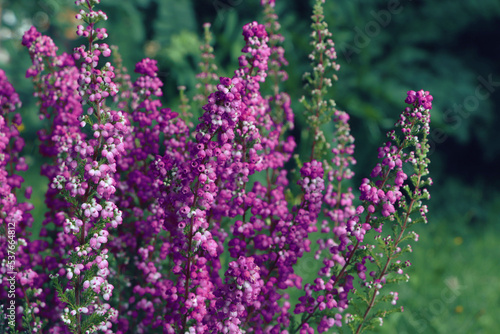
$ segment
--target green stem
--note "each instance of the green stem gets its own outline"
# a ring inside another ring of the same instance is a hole
[[[409,217],[416,199],[412,199],[405,214],[405,218],[399,234],[394,243],[394,248],[396,249],[403,236],[404,232],[405,232]],[[371,309],[373,308],[377,294],[380,289],[376,287],[375,288],[371,298],[370,302],[363,316],[363,318],[357,329],[356,334],[361,333],[362,328]],[[394,258],[395,253],[394,253],[388,257],[383,269],[379,275],[378,280],[381,280],[386,273],[389,266],[391,262]],[[419,189],[421,179],[421,175],[419,175],[416,185],[416,189]]]

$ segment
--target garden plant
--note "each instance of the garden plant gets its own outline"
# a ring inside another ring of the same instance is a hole
[[[404,310],[398,302],[398,284],[409,279],[410,262],[405,257],[419,237],[411,228],[416,223],[427,222],[425,200],[429,199],[428,142],[432,97],[426,90],[412,91],[401,97],[401,114],[376,153],[380,161],[370,170],[356,172],[367,177],[353,185],[354,139],[350,132],[349,115],[325,96],[337,79],[335,40],[324,19],[322,0],[315,1],[311,27],[310,72],[304,74],[304,96],[291,96],[283,89],[289,68],[273,0],[261,0],[265,21],[245,24],[242,29],[243,48],[232,77],[219,77],[211,41],[210,24],[206,24],[196,93],[180,88],[180,105],[165,108],[156,60],[146,58],[137,63],[133,75],[123,65],[117,48],[106,44],[106,14],[99,9],[100,0],[77,0],[77,33],[83,44],[69,52],[60,52],[52,39],[31,27],[21,39],[33,62],[25,76],[32,81],[43,128],[38,134],[40,152],[45,158],[41,173],[50,185],[45,195],[46,212],[38,238],[29,235],[33,223],[31,194],[38,190],[24,184],[19,172],[29,169],[23,154],[21,100],[0,69],[0,276],[2,280],[0,333],[322,333],[326,332],[361,333],[383,325],[384,316]],[[302,277],[295,268],[309,251],[321,265],[312,279]],[[304,137],[292,136],[295,115],[305,115]],[[308,146],[307,155],[296,153],[297,144]],[[292,111],[291,99],[300,100],[302,108]],[[327,139],[324,131],[333,131],[333,141]]]

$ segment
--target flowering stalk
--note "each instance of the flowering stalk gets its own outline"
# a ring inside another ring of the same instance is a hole
[[[371,197],[361,195],[360,199],[364,204],[355,208],[352,203],[353,197],[351,188],[347,188],[341,184],[353,176],[350,166],[356,163],[352,156],[354,148],[354,139],[350,134],[348,114],[333,108],[336,104],[331,100],[328,106],[321,98],[326,92],[326,87],[330,85],[331,81],[322,82],[325,73],[323,64],[338,70],[338,65],[324,61],[322,50],[326,49],[320,37],[319,42],[313,43],[315,51],[311,54],[314,68],[313,76],[306,74],[309,84],[314,84],[312,103],[307,103],[304,97],[302,102],[314,112],[313,106],[317,107],[316,114],[309,118],[310,124],[316,131],[313,147],[317,142],[322,143],[319,127],[321,117],[325,114],[334,114],[337,128],[334,140],[336,144],[332,151],[334,157],[331,164],[325,164],[329,171],[327,191],[324,198],[325,207],[324,212],[326,219],[322,224],[322,232],[326,236],[318,240],[320,247],[316,255],[317,260],[326,249],[324,264],[318,274],[330,279],[317,278],[313,284],[305,284],[305,296],[300,298],[295,310],[296,314],[304,313],[301,322],[293,331],[304,333],[312,332],[311,320],[319,324],[318,331],[323,332],[335,325],[341,326],[342,312],[347,309],[351,300],[350,294],[355,293],[353,274],[357,274],[360,280],[366,281],[367,264],[374,261],[373,246],[364,243],[365,234],[373,228],[381,234],[381,221],[394,214],[396,201],[400,201],[402,194],[399,190],[407,176],[400,170],[394,172],[394,162],[384,174],[372,173],[372,177],[380,177],[380,181],[371,181],[382,189],[371,204],[369,200]],[[312,26],[315,30],[313,37],[331,35],[323,22],[321,1],[317,1],[315,8],[314,22]],[[333,60],[336,56],[332,41],[325,42],[332,47],[324,54]],[[397,152],[398,154],[410,144],[404,141],[398,141]],[[368,315],[375,299],[375,292],[364,314],[363,320]],[[432,97],[424,98],[425,106],[430,108]],[[393,178],[397,178],[397,184],[390,188],[389,181]],[[388,164],[394,157],[395,151],[382,164]],[[348,313],[345,318],[352,322],[352,316]],[[384,269],[381,278],[386,274]],[[337,309],[337,312],[328,311]],[[363,213],[367,216],[361,218]],[[364,189],[365,184],[359,189]],[[400,236],[395,240],[400,241]],[[428,129],[428,123],[424,128]],[[313,152],[311,156],[318,154]],[[377,214],[381,214],[382,220]],[[380,165],[375,168],[381,169]],[[393,296],[398,294],[393,292]]]
[[[364,179],[360,188],[363,205],[356,208],[356,214],[352,216],[344,223],[333,229],[336,238],[330,242],[331,260],[325,260],[326,267],[319,273],[331,277],[326,284],[320,279],[306,289],[309,297],[318,292],[319,296],[310,300],[304,298],[302,309],[310,305],[309,316],[304,317],[301,324],[301,332],[308,329],[307,321],[313,316],[321,318],[320,327],[322,332],[334,325],[340,326],[341,316],[326,309],[337,309],[341,314],[351,302],[347,295],[353,290],[354,275],[357,275],[363,286],[364,292],[356,291],[355,309],[366,310],[361,314],[346,313],[345,318],[353,332],[359,333],[365,328],[370,328],[376,323],[381,324],[382,318],[391,312],[383,309],[368,319],[369,313],[378,302],[377,296],[384,285],[408,279],[403,273],[403,268],[409,266],[409,262],[393,261],[406,252],[412,249],[408,246],[402,250],[399,244],[408,239],[418,239],[415,233],[406,230],[415,223],[426,220],[427,207],[422,205],[421,200],[430,198],[428,191],[423,187],[432,183],[430,179],[424,178],[427,174],[428,150],[427,136],[429,132],[430,111],[432,98],[427,92],[421,91],[417,93],[410,91],[406,102],[413,106],[405,109],[395,127],[401,127],[401,134],[392,131],[387,134],[391,141],[379,148],[379,157],[382,161],[373,170],[370,176],[373,180]],[[410,178],[412,184],[404,183],[408,176],[403,170],[404,163],[412,164],[415,172]],[[382,237],[382,229],[386,221],[392,222],[393,235]],[[377,247],[366,241],[366,234],[370,231],[376,232]],[[395,305],[397,300],[397,292],[393,291],[379,300],[390,301]],[[416,210],[420,211],[421,218],[412,220],[411,216]],[[368,271],[371,266],[376,270]]]
[[[188,128],[183,120],[174,112],[167,108],[163,108],[159,98],[162,94],[162,84],[157,75],[158,70],[157,61],[147,58],[136,64],[135,72],[141,75],[132,85],[134,89],[132,93],[132,112],[129,116],[133,135],[127,136],[124,142],[126,153],[117,160],[117,200],[124,211],[123,222],[118,231],[118,236],[110,246],[114,254],[122,254],[118,260],[119,273],[116,278],[120,286],[131,286],[131,293],[121,294],[117,306],[122,314],[136,314],[130,321],[124,318],[119,319],[118,329],[124,333],[130,328],[146,332],[151,328],[168,327],[168,322],[160,316],[167,313],[175,302],[166,300],[165,291],[174,284],[170,272],[163,272],[161,267],[171,265],[167,259],[171,243],[171,235],[162,232],[168,231],[165,212],[161,207],[162,193],[166,187],[165,178],[167,172],[164,161],[171,159],[181,162],[186,151],[185,143],[188,137]],[[162,136],[165,151],[160,153],[160,140]],[[133,256],[128,250],[135,249],[139,256]],[[155,301],[154,307],[151,300]]]
[[[52,136],[58,164],[51,187],[62,196],[67,203],[63,213],[63,230],[58,236],[67,240],[66,244],[69,249],[63,262],[65,267],[62,272],[68,280],[68,287],[64,289],[58,281],[54,280],[59,300],[66,304],[61,319],[73,333],[90,333],[98,330],[109,332],[111,328],[111,321],[116,318],[116,311],[106,303],[99,300],[99,294],[106,302],[111,298],[113,287],[106,279],[109,274],[107,250],[100,247],[108,241],[109,233],[107,229],[116,228],[121,222],[121,212],[110,199],[115,191],[113,173],[116,169],[116,159],[123,151],[123,136],[128,130],[122,114],[106,107],[105,103],[106,97],[116,95],[117,89],[112,80],[114,76],[113,67],[108,63],[101,69],[96,68],[101,55],[109,58],[111,51],[107,44],[97,42],[107,37],[105,29],[95,28],[95,23],[107,17],[103,12],[93,10],[94,5],[99,1],[76,1],[83,8],[76,17],[87,23],[86,27],[78,26],[77,34],[88,38],[89,47],[82,46],[75,49],[74,60],[83,59],[78,78],[78,91],[80,99],[74,99],[88,105],[87,115],[79,117],[77,124],[82,127],[90,126],[94,139],[86,140],[80,129],[70,132],[66,126],[61,134]],[[25,37],[26,44],[37,49],[39,34],[33,33]],[[53,48],[47,56],[56,57]],[[68,64],[73,65],[72,60],[66,57]],[[40,62],[35,62],[35,71],[37,66]]]
[[[39,306],[44,306],[44,302],[35,300],[42,292],[36,288],[40,282],[37,273],[33,270],[39,262],[30,255],[30,250],[37,252],[41,250],[40,243],[30,241],[30,234],[26,229],[31,227],[33,222],[32,216],[29,212],[34,208],[30,202],[18,202],[19,195],[15,188],[20,189],[24,180],[17,172],[29,170],[25,158],[20,155],[25,143],[18,130],[23,127],[21,115],[15,111],[22,106],[18,95],[7,78],[4,71],[0,69],[0,248],[1,267],[0,274],[2,286],[9,287],[10,290],[0,289],[0,297],[5,303],[8,325],[12,332],[16,332],[16,322],[18,313],[23,314],[23,327],[34,333],[40,333],[43,324],[39,316],[40,311]],[[33,187],[27,187],[24,194],[26,199],[30,199]],[[16,284],[20,285],[22,291],[18,296],[16,292]],[[25,306],[24,312],[19,308],[14,307],[17,303]]]
[[[324,19],[322,1],[316,1],[312,18],[312,43],[313,49],[309,57],[313,68],[313,74],[307,72],[304,76],[307,81],[306,86],[310,88],[311,97],[302,97],[301,102],[305,107],[309,127],[314,134],[310,159],[315,158],[319,160],[326,158],[326,148],[330,147],[323,135],[320,128],[332,115],[335,126],[334,145],[332,150],[333,158],[329,161],[325,159],[322,164],[327,174],[325,190],[318,205],[324,216],[320,226],[322,235],[318,240],[319,248],[315,255],[315,259],[323,258],[323,266],[318,273],[318,278],[304,286],[304,296],[300,297],[294,311],[295,314],[303,314],[300,324],[292,328],[290,332],[308,333],[314,331],[310,325],[313,318],[319,324],[318,331],[325,332],[335,324],[340,326],[342,316],[338,314],[331,314],[327,317],[319,315],[326,309],[334,309],[339,308],[340,312],[348,306],[348,293],[352,288],[352,277],[347,274],[344,268],[335,274],[331,270],[337,264],[348,266],[353,258],[348,254],[341,254],[349,251],[346,247],[351,241],[344,236],[337,236],[335,231],[344,231],[348,221],[356,212],[352,202],[353,198],[352,189],[346,184],[354,174],[350,167],[356,163],[352,156],[354,152],[354,138],[350,135],[349,116],[346,112],[335,109],[335,103],[332,99],[325,102],[324,98],[332,84],[331,75],[335,81],[337,76],[330,72],[339,70],[339,65],[335,63],[336,55],[334,43],[330,38],[332,36]],[[333,278],[326,282],[322,280],[324,276]],[[332,291],[336,286],[340,286],[338,290]],[[329,289],[330,293],[321,293]],[[359,214],[362,208],[358,208]]]
[[[269,45],[271,49],[271,53],[269,63],[269,73],[268,75],[272,85],[271,90],[272,94],[265,97],[269,101],[271,116],[277,131],[281,137],[287,129],[293,130],[294,126],[294,115],[290,105],[292,100],[287,93],[281,90],[281,83],[288,80],[288,74],[284,68],[289,65],[285,55],[285,51],[282,45],[284,41],[284,36],[280,33],[281,27],[276,13],[274,7],[274,1],[261,1],[266,22],[265,25],[269,35]],[[284,125],[286,121],[287,126]]]
[[[430,195],[426,187],[432,184],[428,169],[429,160],[427,156],[429,149],[428,136],[430,129],[430,111],[433,99],[429,92],[417,91],[409,91],[405,102],[410,105],[401,115],[395,126],[401,129],[401,133],[389,132],[388,137],[392,140],[379,149],[379,158],[384,160],[373,169],[371,177],[379,177],[389,173],[394,175],[394,183],[386,182],[385,184],[364,182],[360,189],[362,192],[361,199],[375,201],[374,197],[379,197],[382,216],[392,224],[392,233],[383,237],[381,233],[374,237],[378,242],[377,248],[371,247],[370,253],[372,257],[371,261],[376,265],[375,270],[369,273],[373,280],[365,282],[365,289],[361,293],[361,303],[366,310],[363,315],[349,318],[349,324],[352,329],[357,325],[355,333],[360,333],[377,323],[381,325],[383,317],[390,313],[386,310],[379,310],[375,315],[370,315],[370,311],[381,301],[390,301],[392,305],[396,305],[398,298],[398,293],[393,291],[383,296],[379,296],[382,289],[387,284],[409,279],[408,275],[402,270],[411,264],[407,261],[403,263],[396,259],[406,252],[411,252],[411,245],[402,248],[401,243],[407,240],[418,241],[418,235],[409,228],[415,224],[421,222],[427,223],[427,206],[422,204],[422,200],[430,200]],[[410,178],[411,183],[402,184],[407,177],[403,169],[403,164],[414,170]],[[378,225],[375,229],[379,233],[382,227]],[[401,194],[400,189],[404,190],[405,195]],[[370,205],[367,211],[371,211]]]
[[[117,46],[113,45],[110,47],[112,51],[115,77],[114,80],[118,90],[120,92],[114,96],[113,99],[116,104],[117,108],[127,114],[130,113],[132,93],[133,89],[130,76],[127,69],[123,64],[122,58]]]
[[[209,96],[208,103],[203,107],[205,111],[197,128],[196,139],[197,143],[192,152],[193,158],[189,163],[191,171],[196,177],[190,188],[195,190],[190,194],[188,191],[188,204],[179,210],[179,217],[184,220],[179,223],[179,227],[184,229],[187,240],[187,252],[185,256],[187,265],[183,287],[185,300],[190,296],[189,292],[197,285],[205,285],[205,293],[201,295],[198,288],[193,296],[198,306],[186,301],[191,316],[185,316],[182,325],[183,329],[193,328],[189,320],[201,316],[200,303],[207,299],[212,299],[213,284],[220,284],[217,272],[206,267],[207,261],[211,261],[213,268],[220,268],[220,262],[217,255],[224,237],[216,220],[211,220],[212,217],[228,216],[233,217],[243,212],[240,207],[244,186],[249,176],[259,169],[259,161],[256,152],[259,148],[259,133],[253,124],[261,108],[258,92],[258,82],[264,80],[268,54],[266,47],[266,35],[263,27],[255,22],[245,26],[243,30],[247,44],[242,52],[249,53],[250,65],[246,57],[240,57],[240,67],[233,78],[221,78],[216,92]],[[195,270],[210,273],[216,281],[203,283],[208,277],[190,280],[188,276]],[[228,204],[215,198],[228,195],[233,198]],[[211,222],[216,224],[213,235],[207,228]],[[207,326],[224,326],[221,322],[223,318]],[[218,188],[231,190],[232,194],[225,191],[217,192]],[[185,174],[183,178],[188,180],[192,177]],[[218,235],[219,245],[213,238]],[[175,265],[174,272],[179,265]],[[232,170],[237,172],[227,173]],[[252,73],[255,68],[256,74]]]
[[[41,120],[50,120],[50,127],[37,132],[41,143],[40,154],[53,158],[53,164],[43,164],[41,174],[46,176],[50,181],[59,176],[60,170],[58,159],[59,152],[68,150],[73,139],[85,136],[81,133],[78,118],[82,111],[81,98],[78,92],[78,70],[74,63],[73,58],[67,54],[56,55],[57,48],[49,37],[42,35],[33,27],[24,34],[22,44],[28,48],[33,64],[27,71],[26,76],[32,78],[35,88],[35,95],[39,100]],[[65,217],[64,212],[71,204],[60,196],[58,190],[54,187],[49,187],[46,194],[46,204],[49,210],[46,214],[42,225],[54,224],[56,228],[50,231],[43,226],[40,231],[40,236],[49,237],[49,241],[38,241],[39,251],[50,248],[52,256],[41,258],[39,264],[44,270],[38,270],[40,287],[49,285],[49,274],[57,269],[62,276],[65,272],[63,266],[66,261],[64,250],[71,246],[73,241],[65,236],[63,229]],[[41,314],[52,323],[59,323],[53,328],[65,328],[60,322],[59,313],[53,310],[62,311],[63,305],[53,292],[45,288],[39,298],[47,303],[45,307],[41,308]]]
[[[208,96],[215,91],[219,77],[217,74],[218,67],[214,59],[215,57],[212,45],[213,36],[210,30],[212,24],[208,23],[203,23],[204,33],[204,43],[200,47],[202,61],[198,65],[201,71],[196,76],[199,82],[196,85],[198,92],[193,98],[194,101],[198,101],[201,107]]]
[[[312,144],[310,160],[324,156],[326,150],[329,146],[320,127],[324,123],[328,122],[333,115],[335,104],[333,100],[326,101],[324,98],[328,90],[332,85],[332,79],[337,81],[337,76],[334,74],[330,77],[326,75],[330,69],[339,70],[340,65],[336,64],[335,60],[337,56],[328,26],[324,19],[323,8],[322,1],[317,0],[313,8],[313,22],[311,26],[313,31],[311,35],[313,39],[311,43],[313,50],[309,56],[313,70],[312,74],[307,72],[303,75],[306,82],[306,88],[310,94],[309,100],[304,95],[300,100],[305,109],[306,120],[309,126],[312,138]]]

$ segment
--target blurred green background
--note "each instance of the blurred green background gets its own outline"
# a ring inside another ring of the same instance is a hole
[[[411,281],[400,287],[400,303],[406,310],[387,319],[380,333],[498,333],[500,308],[500,177],[500,141],[498,137],[500,97],[500,0],[423,1],[361,0],[326,0],[325,12],[336,46],[341,69],[331,94],[339,108],[351,113],[351,127],[357,143],[355,156],[358,161],[353,186],[368,175],[376,159],[376,149],[402,109],[407,90],[430,90],[433,97],[431,145],[431,173],[434,181],[428,225],[416,227],[420,238],[409,258],[413,265],[410,269]],[[193,93],[203,22],[211,22],[215,38],[214,45],[221,76],[233,74],[242,45],[241,28],[244,23],[262,18],[259,0],[103,0],[101,7],[108,15],[109,44],[117,45],[129,70],[133,71],[135,62],[146,56],[159,60],[161,79],[165,82],[164,101],[175,110],[178,103],[177,85],[185,85]],[[48,181],[38,175],[42,159],[38,156],[36,132],[43,124],[38,120],[31,82],[23,77],[30,61],[27,51],[20,44],[21,34],[33,24],[40,31],[53,37],[62,51],[69,51],[80,43],[75,36],[74,6],[71,0],[0,0],[0,68],[4,69],[23,100],[25,154],[31,169],[26,175],[26,185],[34,186],[35,224],[43,220],[43,197]],[[289,73],[286,89],[292,97],[297,119],[294,136],[301,137],[301,107],[297,99],[303,95],[302,73],[309,70],[308,60],[311,1],[277,1],[276,8],[282,25]],[[313,272],[319,265],[306,256],[297,269],[305,274]]]

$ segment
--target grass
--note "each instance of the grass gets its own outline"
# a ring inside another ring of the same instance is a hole
[[[497,264],[500,257],[500,223],[500,198],[497,194],[488,203],[476,203],[472,200],[467,207],[456,206],[456,214],[429,220],[430,224],[416,228],[420,236],[419,242],[414,245],[414,252],[410,258],[413,265],[410,269],[411,280],[408,284],[400,286],[399,304],[405,306],[405,311],[386,320],[385,326],[380,329],[379,333],[396,333],[400,334],[411,333],[498,333],[498,325],[497,316],[500,312],[500,279],[500,268]],[[483,219],[473,220],[470,212],[474,211],[478,204],[482,206],[482,211],[486,213]]]

